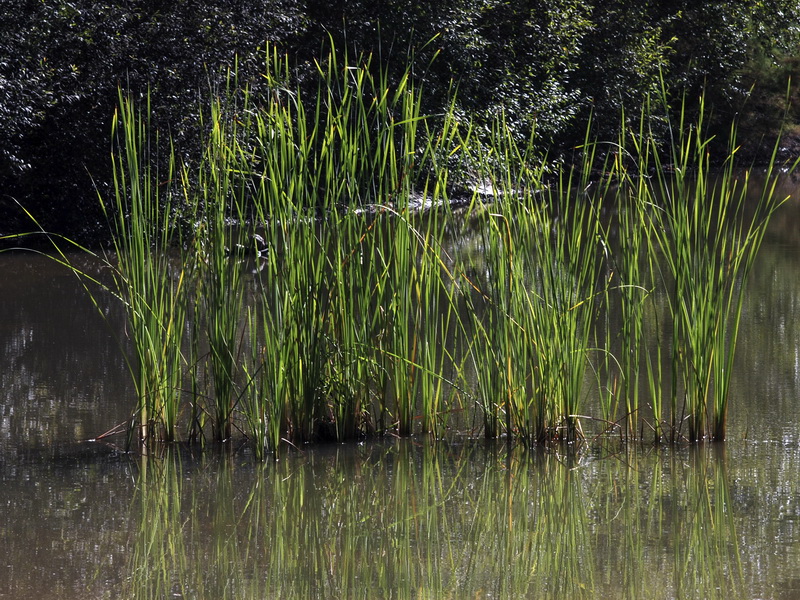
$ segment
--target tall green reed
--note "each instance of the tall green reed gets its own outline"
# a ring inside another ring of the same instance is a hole
[[[526,374],[530,344],[525,343],[525,332],[508,314],[508,304],[513,292],[512,285],[520,276],[519,268],[506,249],[510,243],[510,234],[502,215],[493,213],[483,234],[482,248],[489,272],[485,285],[477,286],[477,282],[468,279],[469,284],[476,285],[475,295],[467,295],[467,307],[473,333],[470,343],[470,354],[477,382],[478,404],[482,411],[484,436],[492,439],[499,436],[504,419],[508,436],[512,434],[512,407],[517,397],[525,398],[527,393]],[[516,346],[511,343],[515,340],[519,341]]]
[[[399,435],[409,435],[412,431],[413,419],[419,391],[418,367],[419,338],[422,316],[421,312],[422,304],[419,294],[421,288],[420,271],[417,262],[417,239],[408,220],[400,217],[399,222],[394,228],[391,245],[386,256],[387,263],[386,292],[384,304],[387,312],[387,321],[390,338],[388,351],[390,360],[388,377],[392,384],[392,390],[396,407],[395,417],[397,421]]]
[[[491,186],[497,202],[491,206],[484,248],[490,268],[489,288],[481,290],[486,316],[480,321],[475,310],[474,326],[481,338],[472,346],[478,351],[474,359],[482,395],[492,399],[482,401],[488,433],[492,436],[500,407],[505,411],[506,428],[509,435],[516,431],[524,439],[540,443],[555,439],[573,441],[580,437],[579,422],[583,383],[598,299],[601,252],[598,209],[590,198],[575,191],[579,182],[585,190],[585,176],[565,172],[550,188],[544,185],[540,158],[535,155],[532,142],[526,148],[517,145],[504,122],[500,119],[495,126],[489,152],[482,160],[483,176]],[[585,164],[582,174],[589,173]]]
[[[637,438],[639,425],[646,419],[640,411],[641,372],[644,362],[648,375],[647,380],[653,412],[652,427],[656,440],[661,438],[660,374],[654,371],[654,364],[660,365],[660,360],[651,361],[650,356],[644,354],[644,329],[646,300],[654,290],[654,263],[659,260],[652,222],[653,200],[649,186],[649,176],[653,155],[652,140],[648,144],[645,129],[650,109],[643,107],[638,132],[622,131],[618,142],[611,152],[613,158],[605,163],[609,173],[604,193],[609,200],[616,203],[616,218],[613,222],[617,229],[617,246],[612,250],[610,259],[619,299],[620,324],[618,335],[620,382],[616,392],[623,399],[625,410],[624,418],[626,435],[631,439]]]
[[[283,439],[295,444],[318,439],[349,440],[363,433],[393,429],[403,436],[420,429],[441,436],[449,410],[458,410],[467,363],[477,382],[473,393],[487,438],[506,434],[533,443],[580,440],[589,356],[600,355],[608,374],[618,368],[620,385],[610,384],[600,410],[605,421],[612,419],[614,395],[624,403],[625,432],[631,440],[645,418],[640,409],[640,372],[645,365],[656,440],[662,438],[661,348],[654,357],[642,351],[658,286],[670,287],[672,373],[670,423],[674,441],[682,424],[679,394],[685,395],[690,439],[723,438],[732,360],[743,303],[743,286],[770,218],[781,202],[767,189],[757,207],[745,206],[746,175],[739,184],[733,147],[718,178],[713,177],[702,121],[677,124],[668,174],[643,109],[638,131],[624,132],[602,162],[603,179],[594,182],[598,144],[586,137],[577,166],[550,168],[536,149],[536,138],[520,144],[501,115],[487,132],[459,122],[455,101],[443,115],[422,115],[422,94],[409,69],[396,81],[368,55],[353,57],[333,47],[319,63],[317,96],[309,100],[293,83],[289,59],[268,46],[265,74],[270,92],[257,99],[232,76],[230,88],[205,111],[202,161],[181,167],[182,200],[196,237],[188,244],[177,234],[173,186],[154,184],[175,179],[174,159],[165,180],[150,170],[147,119],[127,101],[116,128],[127,152],[115,160],[117,184],[116,233],[119,290],[128,305],[137,354],[140,436],[146,439],[158,423],[165,439],[173,439],[179,409],[184,321],[191,320],[192,391],[190,437],[195,439],[210,420],[215,440],[230,439],[237,421],[244,422],[258,457],[277,452]],[[480,267],[460,262],[442,249],[451,212],[449,183],[454,164],[469,165],[474,187],[469,213],[483,220]],[[598,347],[598,318],[615,301],[621,308],[620,335]],[[601,209],[616,201],[618,244],[613,244]],[[200,372],[207,369],[213,389],[202,389]]]
[[[376,274],[376,289],[379,294],[385,339],[381,341],[379,350],[395,406],[399,434],[406,435],[411,433],[418,412],[421,431],[438,436],[443,432],[446,421],[446,412],[457,408],[445,404],[445,397],[455,398],[456,384],[451,378],[453,369],[452,337],[458,320],[456,312],[459,290],[454,274],[448,265],[449,259],[440,244],[447,211],[433,211],[426,216],[413,215],[407,208],[400,212],[390,210],[391,216],[381,228],[381,238],[388,241],[378,252],[384,271]]]
[[[142,441],[159,438],[174,440],[178,416],[183,360],[182,347],[187,306],[187,281],[191,276],[190,269],[179,259],[174,259],[173,249],[182,247],[175,216],[175,166],[174,153],[170,154],[167,173],[159,172],[156,163],[159,141],[151,129],[149,105],[140,106],[132,99],[120,93],[118,108],[113,121],[112,132],[118,153],[113,154],[114,202],[110,205],[100,198],[102,208],[112,224],[115,255],[114,282],[117,292],[125,304],[136,361],[132,367],[138,401],[134,419],[139,425],[139,437]]]
[[[213,379],[213,413],[214,437],[218,442],[231,438],[233,413],[238,397],[236,382],[241,373],[238,366],[242,359],[244,280],[242,260],[245,253],[254,253],[253,242],[249,240],[247,248],[243,243],[247,193],[245,178],[234,176],[240,165],[237,146],[238,136],[238,121],[234,117],[239,111],[247,113],[247,106],[227,106],[223,109],[220,98],[211,104],[208,124],[203,124],[208,130],[203,159],[197,170],[197,181],[193,188],[197,190],[198,197],[190,199],[190,204],[203,229],[197,266],[199,278],[196,317],[204,320],[209,352],[210,371]],[[229,101],[233,102],[231,94],[227,94]]]
[[[774,195],[774,186],[767,186],[754,206],[747,205],[749,172],[738,170],[735,126],[731,130],[727,155],[720,171],[716,172],[711,167],[710,137],[705,133],[702,108],[696,122],[689,124],[679,117],[671,150],[672,164],[666,169],[657,155],[653,155],[655,196],[660,208],[654,213],[657,241],[665,259],[668,280],[672,286],[669,306],[673,321],[671,417],[673,431],[677,433],[682,425],[679,415],[685,410],[689,441],[705,439],[720,440],[725,438],[728,402],[732,370],[744,300],[745,286],[770,220],[785,199]],[[775,151],[766,170],[770,180],[775,166]],[[679,407],[679,394],[683,394],[683,407]]]
[[[374,292],[371,284],[369,263],[373,254],[375,237],[363,234],[365,224],[362,218],[355,216],[343,216],[339,236],[332,252],[330,276],[334,283],[333,296],[337,299],[335,303],[332,356],[337,374],[333,380],[337,383],[330,389],[331,417],[333,421],[334,435],[337,440],[353,439],[368,419],[371,408],[371,394],[375,393],[374,384],[377,368],[373,352],[374,338],[378,330],[381,315],[375,308]]]
[[[326,251],[341,220],[335,206],[338,181],[331,177],[336,166],[334,158],[336,126],[326,128],[322,121],[325,115],[324,97],[320,94],[311,113],[307,113],[305,102],[299,94],[279,85],[288,78],[288,59],[280,57],[275,50],[270,58],[268,77],[276,85],[271,103],[254,115],[255,133],[254,159],[260,167],[255,176],[255,211],[269,249],[258,275],[264,330],[258,337],[266,365],[280,362],[285,374],[281,388],[273,391],[282,395],[266,400],[282,406],[280,421],[295,442],[313,439],[315,421],[327,414],[326,391],[332,389],[332,382],[326,378],[331,350],[329,330],[333,313],[331,301],[334,285],[328,278]],[[328,180],[321,178],[327,168]]]
[[[429,136],[420,144],[416,131],[425,118],[420,114],[421,96],[411,81],[410,70],[392,85],[384,68],[373,69],[371,56],[359,56],[354,62],[334,49],[318,64],[319,86],[316,99],[309,105],[299,92],[288,89],[288,59],[271,51],[267,76],[275,88],[270,102],[254,113],[254,146],[248,167],[255,182],[255,210],[271,251],[260,271],[262,308],[270,327],[284,327],[286,345],[278,348],[270,340],[277,338],[265,330],[263,352],[288,354],[283,363],[287,376],[286,423],[299,441],[318,436],[314,423],[329,423],[337,439],[351,439],[369,415],[381,422],[390,412],[401,433],[411,433],[420,371],[415,351],[421,325],[421,308],[428,300],[412,293],[419,274],[418,258],[424,238],[410,222],[413,194],[419,181],[425,193],[428,179],[414,161],[430,163],[436,153]],[[392,216],[389,227],[370,216],[371,212]],[[392,389],[394,408],[387,403],[387,385]],[[442,195],[443,186],[434,178],[435,194]],[[451,135],[437,138],[441,144],[452,141]],[[355,211],[359,205],[371,205],[371,210]]]
[[[534,286],[530,293],[530,325],[537,341],[536,356],[540,379],[534,401],[550,407],[546,410],[555,414],[557,422],[537,426],[537,440],[544,441],[547,430],[558,426],[557,438],[572,442],[581,435],[579,422],[582,406],[584,379],[591,347],[592,334],[601,287],[605,283],[600,279],[601,243],[598,209],[589,197],[578,197],[572,202],[568,199],[576,197],[570,175],[559,186],[546,209],[533,210],[536,245],[536,265],[533,269]]]
[[[525,422],[527,397],[533,384],[531,351],[535,343],[530,332],[520,322],[520,315],[515,312],[527,308],[516,301],[521,298],[519,290],[524,283],[524,256],[518,261],[512,227],[518,222],[513,212],[518,194],[526,193],[526,184],[532,186],[534,194],[541,186],[539,173],[528,172],[533,158],[525,154],[531,147],[521,148],[507,135],[504,120],[499,120],[493,125],[488,150],[480,140],[470,140],[473,130],[467,130],[461,144],[465,150],[477,154],[470,161],[481,166],[480,183],[500,202],[480,209],[486,216],[486,225],[482,232],[481,250],[486,272],[479,282],[466,277],[466,300],[471,329],[470,354],[477,381],[478,404],[483,414],[484,435],[489,438],[497,437],[503,424],[509,437],[515,426],[522,426],[521,436],[526,437],[530,432]],[[518,166],[519,177],[515,177],[511,168],[507,170],[501,165]],[[476,192],[472,201],[481,205],[485,200]],[[470,269],[466,265],[461,272],[465,273]]]
[[[421,325],[419,363],[419,372],[421,431],[438,437],[443,434],[449,420],[448,415],[460,409],[456,382],[452,379],[460,367],[455,361],[455,336],[459,319],[456,312],[458,288],[454,285],[453,276],[440,257],[440,250],[433,239],[440,239],[441,229],[435,223],[426,228],[427,239],[423,241],[424,254],[421,262],[418,294],[421,307]]]

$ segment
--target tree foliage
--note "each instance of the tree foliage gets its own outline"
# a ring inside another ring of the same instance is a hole
[[[224,84],[225,69],[233,66],[237,56],[243,57],[243,71],[256,68],[257,57],[266,40],[280,40],[283,35],[301,30],[301,16],[294,1],[268,0],[231,2],[184,0],[174,2],[135,0],[124,2],[3,0],[0,28],[0,192],[0,232],[30,229],[30,225],[11,199],[19,200],[50,231],[91,236],[105,229],[96,200],[95,186],[105,187],[110,181],[110,126],[120,86],[141,97],[152,96],[156,126],[173,136],[179,145],[197,129],[200,94]]]
[[[614,139],[622,109],[635,116],[645,97],[663,87],[674,97],[696,98],[703,89],[721,118],[739,114],[749,101],[764,128],[777,124],[762,116],[780,112],[773,102],[788,74],[797,70],[800,38],[800,0],[589,0],[440,0],[436,2],[341,0],[174,1],[0,0],[0,194],[0,234],[26,227],[9,198],[17,198],[49,229],[72,233],[102,229],[93,191],[109,182],[109,131],[119,86],[142,98],[149,93],[157,126],[172,137],[181,151],[191,153],[204,97],[225,85],[228,70],[236,66],[240,81],[258,87],[264,45],[267,39],[295,58],[298,85],[313,81],[314,61],[329,41],[352,55],[372,54],[375,66],[400,75],[411,62],[417,83],[424,85],[427,110],[436,111],[456,92],[462,114],[483,123],[502,112],[521,138],[534,130],[551,157],[581,139],[590,112],[599,135]],[[763,97],[751,91],[755,82],[765,91]]]

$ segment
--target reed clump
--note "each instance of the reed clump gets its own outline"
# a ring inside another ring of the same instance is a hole
[[[544,170],[531,154],[532,144],[522,148],[512,139],[502,121],[498,122],[488,152],[477,161],[485,170],[481,174],[501,200],[490,207],[483,245],[489,274],[486,284],[472,284],[478,293],[481,311],[473,303],[469,312],[476,332],[474,360],[481,398],[480,405],[484,413],[485,434],[495,437],[500,421],[504,421],[506,434],[539,444],[554,440],[574,442],[580,437],[580,401],[599,294],[602,287],[599,268],[602,260],[599,212],[593,198],[575,192],[588,168],[564,171],[552,185],[544,186]]]
[[[158,163],[152,155],[160,145],[149,125],[149,106],[139,106],[130,98],[120,95],[119,109],[114,118],[112,130],[118,152],[113,155],[115,202],[109,206],[101,199],[102,207],[112,223],[115,258],[111,263],[116,290],[127,310],[130,336],[135,353],[135,363],[131,366],[137,398],[132,424],[137,423],[140,440],[158,439],[175,440],[179,414],[181,382],[184,365],[182,349],[189,300],[188,289],[193,267],[172,251],[183,244],[175,218],[176,195],[173,187],[158,182],[171,182],[175,176],[175,156],[170,156],[168,173],[160,173],[153,165]]]
[[[317,96],[309,100],[294,86],[288,58],[269,47],[264,76],[271,85],[270,95],[256,98],[234,82],[208,110],[204,123],[205,153],[199,165],[175,164],[165,176],[149,167],[147,109],[121,96],[114,212],[117,288],[128,308],[136,359],[138,405],[134,415],[142,439],[173,440],[181,413],[189,439],[228,440],[241,430],[259,458],[278,454],[284,445],[327,439],[342,441],[377,433],[444,435],[450,427],[470,428],[452,416],[477,411],[485,437],[504,436],[531,444],[574,443],[585,439],[584,424],[599,421],[631,440],[644,437],[644,424],[659,439],[724,439],[732,362],[744,300],[744,285],[770,220],[782,201],[769,186],[753,206],[746,201],[747,173],[736,165],[735,132],[721,170],[713,170],[701,121],[674,123],[668,165],[644,109],[638,130],[624,132],[612,146],[585,139],[577,165],[552,167],[535,150],[535,136],[521,144],[500,115],[489,130],[479,131],[459,115],[456,98],[444,114],[422,113],[424,93],[408,71],[396,81],[370,55],[353,57],[334,48],[318,64]],[[472,180],[464,214],[455,215],[452,181]],[[176,215],[191,223],[191,239],[181,237]],[[609,313],[617,305],[621,326],[611,331]],[[670,331],[670,339],[647,340],[651,332]],[[602,398],[597,417],[589,398]],[[669,326],[653,327],[653,314]]]
[[[731,128],[728,150],[719,167],[712,167],[711,138],[704,130],[702,103],[699,115],[692,123],[686,122],[684,112],[670,129],[674,136],[668,148],[670,164],[663,164],[664,153],[655,148],[652,134],[643,135],[645,119],[634,144],[637,154],[636,182],[626,175],[629,198],[633,198],[640,215],[631,222],[624,222],[620,236],[646,249],[648,259],[644,275],[633,271],[634,283],[646,289],[663,289],[672,335],[669,341],[671,370],[668,415],[662,414],[660,372],[653,371],[652,364],[660,364],[660,356],[648,358],[648,374],[654,410],[653,430],[659,440],[664,422],[673,442],[682,436],[692,441],[725,439],[731,378],[745,296],[745,286],[771,219],[787,198],[775,194],[775,150],[765,170],[769,184],[755,194],[750,189],[750,172],[737,163],[736,128]],[[642,316],[633,308],[638,302],[626,297],[634,339],[639,339]],[[644,227],[641,241],[634,236]]]

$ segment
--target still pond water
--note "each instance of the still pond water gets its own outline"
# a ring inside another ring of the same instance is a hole
[[[122,454],[120,436],[89,442],[128,418],[133,391],[117,337],[125,339],[121,309],[110,297],[100,302],[112,327],[105,323],[74,276],[48,259],[29,253],[0,253],[0,598],[557,598],[800,598],[800,201],[792,200],[774,221],[750,282],[737,357],[727,443],[687,448],[620,447],[613,441],[574,454],[525,450],[458,437],[436,444],[418,438],[304,448],[275,463],[257,465],[246,449],[193,454],[180,448],[158,458]],[[785,180],[783,193],[795,193],[798,184]]]

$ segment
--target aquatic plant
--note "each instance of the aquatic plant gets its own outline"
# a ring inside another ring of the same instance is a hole
[[[294,323],[284,346],[263,345],[265,351],[285,353],[284,367],[289,374],[285,421],[295,441],[311,439],[330,428],[337,439],[352,439],[368,414],[379,427],[389,413],[400,434],[411,433],[419,385],[415,350],[423,325],[421,309],[429,299],[418,296],[419,257],[425,254],[428,233],[418,231],[410,221],[415,211],[411,197],[418,183],[425,194],[432,189],[434,202],[443,192],[439,173],[427,174],[430,164],[454,136],[428,132],[421,145],[416,132],[426,118],[420,115],[421,96],[411,83],[410,72],[392,86],[384,69],[373,74],[370,57],[359,57],[354,61],[333,51],[318,64],[319,92],[310,107],[300,93],[287,90],[288,60],[272,52],[266,77],[276,85],[271,101],[254,113],[253,151],[238,168],[256,183],[251,190],[255,213],[270,252],[259,268],[258,278],[271,289],[262,296],[264,314],[273,314],[279,305],[281,323]],[[388,388],[392,388],[393,407],[388,406]],[[382,219],[371,216],[373,211],[391,218]],[[357,212],[358,205],[369,205],[369,209]],[[266,331],[258,339],[275,337]]]
[[[630,142],[634,149],[629,152],[629,132],[623,132],[611,154],[610,176],[606,178],[609,187],[605,189],[606,196],[616,203],[616,219],[618,247],[611,252],[610,260],[615,289],[619,298],[620,324],[618,335],[620,382],[616,392],[624,403],[625,434],[631,439],[639,438],[638,427],[645,417],[640,411],[640,391],[644,338],[645,302],[654,289],[653,276],[654,262],[658,261],[650,215],[652,208],[648,179],[640,174],[650,172],[651,151],[640,146],[648,112],[645,106],[640,121],[640,129]],[[654,393],[661,379],[652,372],[652,364],[647,356],[647,363],[650,397],[655,415],[660,415],[659,394]],[[660,418],[654,417],[651,424],[656,439],[660,438]],[[631,155],[637,156],[639,160],[631,164]]]
[[[184,333],[183,327],[187,312],[187,282],[190,268],[180,258],[180,232],[174,216],[176,191],[173,184],[175,165],[173,153],[169,162],[169,172],[161,173],[154,169],[150,156],[158,151],[159,141],[149,122],[149,106],[141,106],[129,97],[120,94],[118,108],[113,120],[112,133],[117,140],[113,157],[115,204],[109,205],[100,197],[101,206],[113,227],[115,256],[112,262],[115,290],[124,303],[128,316],[131,337],[137,361],[132,367],[137,397],[137,407],[133,417],[139,423],[139,436],[142,441],[160,437],[168,441],[174,439],[180,402],[180,385],[184,362],[182,352]]]
[[[254,248],[243,246],[243,230],[231,226],[231,220],[242,224],[245,220],[246,180],[235,176],[239,162],[237,154],[238,129],[237,120],[230,115],[248,111],[246,106],[223,106],[218,98],[211,106],[203,161],[197,169],[197,181],[194,185],[187,182],[188,202],[203,232],[198,240],[199,250],[195,256],[199,285],[194,318],[203,318],[209,348],[208,359],[213,380],[213,417],[214,436],[217,441],[229,440],[232,430],[233,411],[237,400],[236,381],[240,375],[241,345],[244,334],[242,322],[245,276],[241,260],[245,254],[254,253]],[[198,197],[193,196],[193,190],[197,190]],[[233,95],[225,94],[229,100]]]
[[[461,409],[458,397],[459,388],[451,378],[461,366],[455,364],[455,337],[460,319],[457,312],[459,288],[454,284],[454,277],[443,260],[443,250],[439,245],[442,235],[441,229],[445,221],[436,213],[430,217],[434,221],[425,227],[425,238],[422,242],[424,250],[419,269],[419,285],[415,290],[422,313],[419,356],[420,420],[421,431],[439,437],[444,433],[448,420],[448,414]]]
[[[543,168],[533,151],[532,142],[527,148],[518,146],[501,119],[495,124],[490,151],[483,159],[483,177],[490,185],[495,201],[490,208],[483,247],[490,271],[486,289],[477,285],[483,310],[472,304],[474,328],[481,337],[472,347],[478,354],[473,358],[481,391],[487,433],[493,436],[500,408],[505,412],[506,432],[540,444],[555,439],[574,441],[580,436],[578,418],[584,377],[602,282],[598,280],[601,257],[599,213],[591,198],[575,190],[588,174],[587,163],[582,170],[563,172],[554,184],[545,186]]]
[[[738,170],[735,126],[731,130],[728,153],[720,171],[711,168],[710,139],[704,131],[702,109],[696,122],[689,124],[682,120],[674,125],[675,139],[670,148],[672,163],[665,166],[657,153],[651,151],[655,175],[652,181],[652,204],[659,206],[653,213],[655,237],[664,259],[666,274],[664,282],[673,288],[668,296],[673,331],[672,346],[672,382],[670,420],[674,436],[681,430],[681,413],[686,415],[689,441],[705,439],[721,440],[725,438],[729,389],[747,280],[771,218],[786,199],[774,194],[774,183],[766,186],[754,206],[747,205],[749,172]],[[774,150],[766,173],[774,170],[776,152]],[[679,394],[683,396],[683,407],[679,408]]]
[[[687,122],[683,111],[678,122],[668,124],[673,137],[665,144],[653,133],[650,105],[643,107],[637,130],[624,131],[612,151],[614,161],[606,163],[608,177],[615,183],[616,226],[618,230],[611,256],[612,277],[617,277],[620,318],[618,359],[621,378],[615,392],[624,398],[627,436],[637,437],[637,424],[647,421],[639,406],[640,372],[645,367],[647,388],[653,412],[649,424],[657,441],[662,439],[665,422],[672,442],[681,438],[684,422],[689,428],[685,435],[691,441],[724,439],[730,380],[747,280],[770,219],[785,200],[766,185],[757,202],[747,204],[750,171],[738,164],[735,125],[731,129],[727,154],[713,157],[711,141],[704,128],[704,104],[694,122]],[[652,346],[652,354],[641,353],[645,334],[660,341]],[[775,152],[766,169],[768,180],[773,181]],[[672,339],[664,340],[660,328],[668,326]],[[667,416],[663,404],[665,393],[669,399]],[[662,358],[669,354],[671,363],[665,368]]]
[[[268,46],[264,76],[270,93],[256,99],[234,80],[206,112],[202,162],[174,167],[161,187],[148,165],[146,109],[121,98],[120,144],[126,153],[115,158],[116,200],[117,287],[128,307],[137,359],[140,437],[150,437],[157,422],[165,440],[173,440],[181,402],[182,367],[190,370],[189,439],[199,439],[208,427],[216,441],[229,440],[242,423],[259,459],[280,452],[279,446],[324,439],[346,440],[377,432],[444,434],[448,416],[470,400],[480,413],[484,435],[540,444],[582,441],[588,397],[599,397],[603,431],[617,427],[629,441],[643,437],[645,422],[661,440],[666,420],[671,441],[679,441],[686,411],[689,440],[724,439],[729,383],[747,277],[770,219],[781,203],[768,185],[756,206],[745,205],[748,176],[735,169],[735,134],[722,170],[714,174],[702,122],[674,124],[670,165],[665,164],[645,106],[637,131],[624,131],[613,145],[585,138],[571,165],[552,166],[538,154],[536,136],[522,144],[501,114],[488,129],[478,129],[459,115],[455,101],[444,115],[423,115],[423,93],[408,71],[396,81],[368,55],[353,57],[334,48],[317,63],[318,91],[310,100],[293,83],[289,59]],[[473,180],[462,225],[454,225],[450,180],[453,168],[466,169]],[[463,236],[478,223],[473,256],[444,250],[447,235]],[[642,348],[665,325],[672,339],[658,341],[652,354]],[[193,238],[184,240],[176,223],[178,189],[182,222]],[[642,411],[641,390],[649,392],[652,420]],[[665,420],[664,395],[669,394],[669,416]],[[619,328],[610,322],[619,307]]]

